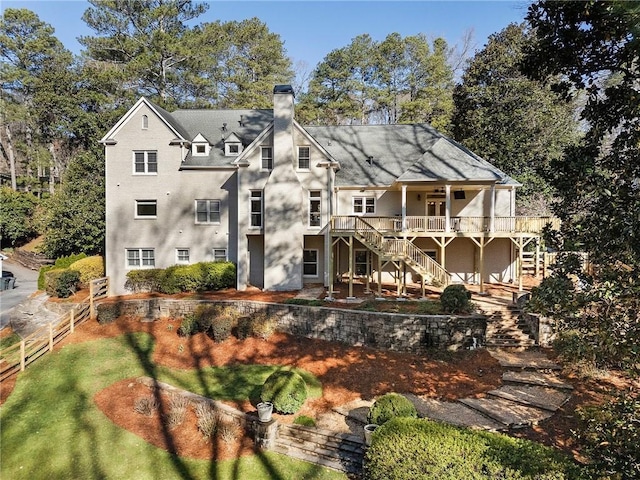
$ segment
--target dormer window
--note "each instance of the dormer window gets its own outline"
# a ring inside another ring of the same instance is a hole
[[[192,141],[191,151],[193,156],[205,156],[209,155],[210,147],[209,143],[202,134],[198,134]]]
[[[241,144],[237,143],[226,143],[225,146],[225,155],[228,156],[237,156],[240,154],[241,148]]]
[[[231,133],[224,141],[225,147],[225,156],[238,156],[242,151],[242,144],[241,140],[235,133]]]

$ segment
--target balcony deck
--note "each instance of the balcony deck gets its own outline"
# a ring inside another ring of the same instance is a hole
[[[449,225],[447,225],[446,217],[406,216],[403,230],[403,218],[399,216],[388,217],[380,216],[333,216],[331,220],[331,232],[337,234],[348,234],[356,231],[356,218],[361,218],[374,228],[384,235],[398,236],[407,235],[419,237],[476,237],[480,236],[489,237],[531,237],[540,236],[546,224],[551,224],[552,228],[558,229],[560,225],[559,219],[552,217],[530,217],[526,216],[502,217],[449,217]]]

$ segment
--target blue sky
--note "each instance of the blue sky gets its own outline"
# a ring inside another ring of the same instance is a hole
[[[236,0],[232,1],[209,1],[210,8],[197,22],[240,20],[256,17],[265,22],[271,32],[279,34],[284,43],[287,53],[294,63],[304,62],[309,72],[332,50],[346,46],[356,35],[368,33],[377,41],[383,40],[390,33],[397,32],[404,36],[424,33],[430,38],[442,36],[452,45],[460,43],[465,32],[473,28],[475,49],[481,49],[490,34],[500,31],[510,23],[522,21],[530,2],[526,0],[506,1],[440,1],[432,0],[410,1],[275,1],[271,0],[257,1]],[[41,19],[54,27],[58,38],[68,49],[79,54],[81,47],[75,38],[82,35],[92,35],[93,31],[86,26],[81,17],[89,5],[86,1],[52,0],[36,1],[28,0],[12,1],[0,0],[1,8],[27,8],[35,12]]]

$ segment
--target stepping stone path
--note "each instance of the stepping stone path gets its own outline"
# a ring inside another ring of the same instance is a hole
[[[569,400],[573,387],[560,379],[554,372],[560,370],[560,366],[550,360],[539,350],[513,350],[489,349],[490,354],[499,361],[500,365],[507,370],[503,375],[503,385],[497,389],[490,391],[482,398],[464,398],[454,402],[446,402],[418,397],[414,395],[406,395],[415,404],[420,416],[456,425],[479,429],[499,431],[530,426],[550,417]]]

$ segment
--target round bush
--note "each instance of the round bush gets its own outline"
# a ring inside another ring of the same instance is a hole
[[[266,380],[262,388],[261,399],[264,402],[272,402],[276,411],[286,414],[291,414],[295,413],[301,408],[307,397],[307,390],[305,381],[298,373],[288,370],[278,370],[270,375]]]
[[[464,285],[450,285],[445,288],[440,297],[440,302],[444,311],[448,313],[456,313],[469,312],[471,309],[471,292],[467,290]]]
[[[396,393],[388,393],[377,399],[371,407],[368,416],[368,423],[380,425],[395,417],[406,417],[417,418],[417,412],[415,406],[405,397]]]
[[[71,264],[70,269],[78,271],[80,275],[80,284],[85,287],[87,287],[91,281],[100,278],[104,276],[104,262],[102,256],[93,256],[81,259]]]

